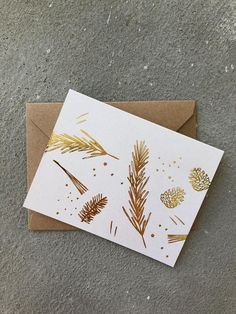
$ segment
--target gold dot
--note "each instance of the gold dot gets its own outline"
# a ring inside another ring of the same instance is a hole
[[[151,237],[154,237],[155,235],[156,234],[151,234]]]
[[[171,179],[173,177],[169,176],[168,175],[168,179]]]
[[[107,162],[104,162],[103,165],[106,166],[107,166]]]
[[[173,164],[176,164],[176,161],[173,161]]]

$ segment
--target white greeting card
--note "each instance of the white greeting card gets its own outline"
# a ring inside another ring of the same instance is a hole
[[[120,110],[74,91],[70,90],[66,98],[52,135],[44,154],[24,204],[25,207],[97,235],[160,261],[170,266],[174,265],[185,241],[223,155],[223,151],[197,141]]]

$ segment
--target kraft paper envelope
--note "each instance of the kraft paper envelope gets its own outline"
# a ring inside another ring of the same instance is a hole
[[[177,100],[175,101],[138,101],[116,102],[106,102],[113,106],[140,117],[165,127],[196,139],[196,114],[195,101],[191,100]],[[30,186],[49,139],[63,103],[28,103],[26,109],[27,143],[27,175],[28,187]],[[31,230],[78,230],[77,228],[43,215],[39,213],[29,210],[28,217],[28,228]]]

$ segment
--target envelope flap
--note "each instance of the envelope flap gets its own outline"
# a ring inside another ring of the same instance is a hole
[[[174,100],[168,101],[140,101],[118,102],[106,102],[110,104],[115,107],[150,121],[158,124],[167,128],[177,131],[193,116],[195,108],[195,101],[191,100]],[[62,103],[27,103],[27,115],[34,125],[40,129],[42,133],[43,133],[49,138],[53,130],[54,126],[62,105]],[[34,110],[36,105],[38,110]]]
[[[124,107],[124,110],[135,115],[175,131],[177,131],[194,115],[195,109],[195,101],[191,100],[174,100],[168,101],[139,101],[123,102],[119,102],[111,103],[112,105],[121,109]],[[138,110],[139,104],[142,110]]]
[[[56,120],[61,109],[62,103],[28,103],[26,106],[27,114],[27,118],[38,128],[39,128],[42,133],[49,138],[50,137],[54,127]],[[37,110],[34,110],[36,106],[37,106]]]

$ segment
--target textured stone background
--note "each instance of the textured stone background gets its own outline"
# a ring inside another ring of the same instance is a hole
[[[58,0],[38,1],[24,0],[18,1],[0,0],[0,89],[1,155],[0,250],[0,313],[7,313],[142,313],[187,313],[236,313],[236,221],[235,198],[236,76],[236,0],[147,0],[113,1],[107,0],[67,1]],[[199,139],[227,151],[198,218],[198,229],[191,234],[174,269],[153,260],[84,232],[50,232],[46,233],[28,232],[26,223],[27,215],[22,206],[26,193],[25,118],[25,102],[62,101],[70,87],[101,100],[196,99],[198,105]]]

